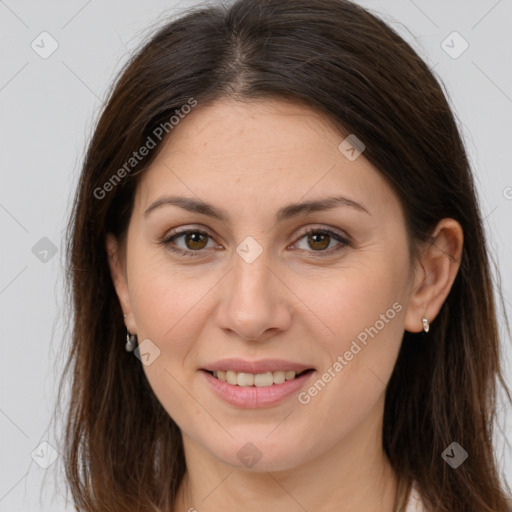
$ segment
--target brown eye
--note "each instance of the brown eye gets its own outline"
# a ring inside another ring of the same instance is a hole
[[[304,232],[295,245],[301,250],[312,253],[316,252],[318,256],[329,255],[342,250],[345,246],[350,245],[349,241],[341,235],[333,231],[326,229],[310,229]],[[306,242],[301,248],[300,244],[302,239],[306,239]],[[330,245],[334,242],[334,246]],[[336,248],[336,242],[338,243]]]
[[[184,235],[185,244],[187,249],[196,250],[203,249],[206,245],[208,239],[208,235],[204,234],[205,233],[195,231],[191,231]]]
[[[167,237],[163,240],[160,243],[172,251],[183,255],[194,256],[199,256],[205,253],[202,249],[206,249],[208,242],[211,238],[208,233],[198,230],[182,230],[181,232]],[[176,243],[181,240],[184,242]]]
[[[323,233],[315,233],[307,235],[309,246],[315,250],[321,250],[325,249],[329,246],[330,240],[330,235]]]

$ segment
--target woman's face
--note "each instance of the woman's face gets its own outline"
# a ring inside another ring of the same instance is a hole
[[[205,456],[234,466],[259,471],[291,469],[322,455],[360,449],[369,439],[380,442],[385,387],[390,377],[401,343],[413,276],[402,209],[394,191],[370,163],[344,142],[345,137],[315,112],[297,104],[271,100],[242,103],[226,100],[198,107],[176,126],[161,153],[139,181],[127,236],[122,280],[115,283],[130,331],[137,334],[145,372],[154,393],[181,430],[187,447],[194,447]],[[301,206],[311,202],[326,202],[328,198],[343,198],[318,208]],[[293,371],[312,370],[292,379]],[[216,378],[207,371],[220,370]]]

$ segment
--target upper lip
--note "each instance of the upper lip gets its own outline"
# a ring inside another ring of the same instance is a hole
[[[314,369],[310,365],[306,365],[290,361],[279,359],[267,359],[255,361],[246,360],[235,358],[229,358],[216,361],[205,365],[202,369],[209,371],[229,370],[239,373],[241,372],[257,374],[276,371],[294,371],[297,373],[310,369]]]

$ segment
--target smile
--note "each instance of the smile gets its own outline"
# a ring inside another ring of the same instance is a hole
[[[199,369],[206,381],[206,385],[215,395],[231,405],[242,408],[258,408],[276,405],[297,393],[309,382],[313,375],[317,374],[316,369],[308,364],[284,359],[251,360],[238,358],[226,358],[220,360],[207,362]]]
[[[231,385],[245,387],[267,387],[283,383],[294,379],[311,370],[309,369],[298,373],[294,371],[285,371],[279,370],[266,372],[257,374],[244,372],[237,372],[230,370],[220,370],[209,372],[214,377],[223,382],[226,382]]]

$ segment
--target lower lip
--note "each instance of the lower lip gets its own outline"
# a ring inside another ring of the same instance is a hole
[[[205,370],[200,370],[205,376],[207,381],[218,396],[230,404],[243,408],[257,408],[275,405],[286,398],[300,390],[315,372],[310,371],[300,376],[282,383],[264,387],[248,387],[233,385],[229,384],[214,377]]]

